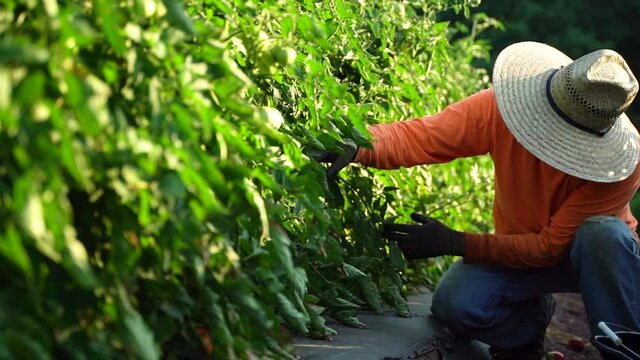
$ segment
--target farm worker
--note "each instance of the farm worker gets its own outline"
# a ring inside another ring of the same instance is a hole
[[[540,360],[543,355],[543,338],[554,309],[553,292],[580,292],[592,332],[596,334],[598,321],[613,323],[640,332],[640,255],[636,227],[638,223],[630,211],[629,203],[640,185],[638,132],[624,113],[638,92],[638,82],[621,56],[612,50],[595,51],[574,61],[555,48],[534,41],[512,44],[499,54],[493,70],[493,88],[483,90],[448,107],[440,113],[413,120],[371,126],[374,148],[348,148],[345,154],[326,153],[318,159],[333,162],[328,171],[331,176],[352,161],[382,169],[448,162],[456,158],[490,154],[495,168],[494,233],[480,234],[453,230],[437,220],[418,214],[412,216],[415,224],[385,224],[383,236],[397,242],[407,259],[429,258],[444,255],[463,256],[444,275],[433,295],[432,314],[460,337],[480,340],[488,344],[495,359]]]

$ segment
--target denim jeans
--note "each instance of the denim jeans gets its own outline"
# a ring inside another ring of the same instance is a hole
[[[581,293],[592,334],[598,331],[596,324],[601,321],[618,324],[640,332],[640,255],[636,239],[625,223],[618,218],[609,216],[597,216],[588,219],[580,226],[574,237],[569,255],[562,263],[549,268],[519,269],[496,265],[465,264],[461,261],[456,262],[444,275],[434,293],[431,311],[433,316],[448,326],[453,333],[459,336],[478,340],[492,346],[510,348],[521,346],[544,334],[553,312],[553,301],[550,294],[558,292],[576,292]]]

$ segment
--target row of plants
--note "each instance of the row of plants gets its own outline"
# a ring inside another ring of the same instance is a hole
[[[434,283],[450,258],[407,265],[397,247],[380,238],[379,229],[383,221],[407,221],[412,210],[426,212],[461,230],[487,230],[492,190],[490,159],[459,160],[451,164],[385,171],[350,165],[336,181],[327,181],[324,165],[311,160],[319,150],[339,151],[341,143],[349,141],[364,147],[372,146],[366,125],[407,119],[431,113],[487,85],[487,73],[470,65],[474,59],[488,56],[488,45],[475,39],[476,34],[493,23],[484,15],[471,15],[469,0],[353,1],[125,0],[117,1],[9,0],[0,9],[0,142],[0,265],[0,358],[40,359],[195,358],[292,358],[291,333],[326,339],[336,333],[324,324],[328,315],[350,326],[363,327],[356,312],[366,308],[381,313],[388,307],[402,317],[410,314],[405,298],[409,283]],[[473,28],[465,29],[438,20],[441,13],[454,11],[473,19]]]

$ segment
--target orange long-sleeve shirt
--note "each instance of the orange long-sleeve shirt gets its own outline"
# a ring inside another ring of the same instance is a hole
[[[355,160],[365,165],[383,169],[391,169],[424,164],[443,163],[461,157],[488,154],[492,157],[495,169],[495,196],[493,210],[496,234],[481,234],[465,233],[465,262],[500,263],[517,268],[550,266],[559,262],[567,253],[573,236],[580,224],[588,217],[598,215],[615,215],[624,220],[633,232],[637,226],[637,221],[630,211],[629,202],[640,185],[640,166],[625,180],[613,183],[601,183],[580,179],[566,174],[539,160],[522,147],[509,132],[499,112],[493,90],[487,89],[454,104],[437,114],[413,120],[371,126],[369,130],[373,137],[373,149],[360,148]]]

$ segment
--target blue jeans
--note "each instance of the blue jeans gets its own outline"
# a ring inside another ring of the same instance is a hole
[[[597,216],[588,219],[578,228],[572,243],[570,253],[562,263],[549,268],[519,269],[496,265],[465,264],[461,261],[456,262],[444,275],[434,293],[431,311],[435,317],[449,327],[454,334],[481,341],[489,345],[504,348],[513,348],[526,344],[543,335],[552,315],[553,309],[551,294],[558,292],[576,292],[581,294],[592,333],[597,331],[597,323],[601,321],[618,324],[640,332],[640,253],[636,239],[625,223],[618,218],[609,216]]]

